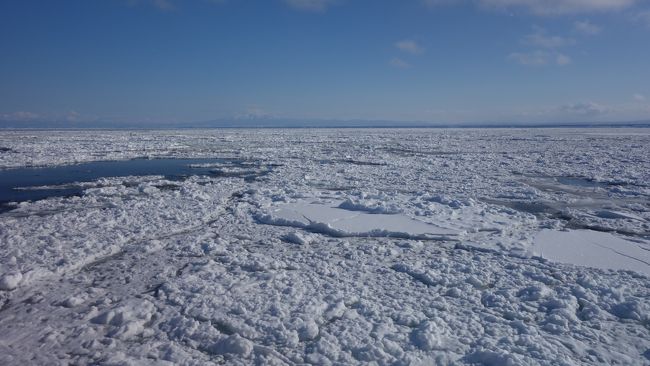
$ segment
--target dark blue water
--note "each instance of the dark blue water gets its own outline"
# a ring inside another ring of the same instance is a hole
[[[136,160],[91,162],[72,165],[38,168],[24,168],[0,170],[0,211],[5,211],[7,207],[6,203],[40,199],[55,196],[81,195],[82,189],[73,187],[60,189],[35,189],[21,190],[15,188],[24,187],[63,185],[78,182],[94,181],[100,178],[109,177],[161,175],[171,180],[177,180],[193,175],[215,175],[219,172],[213,168],[194,168],[189,166],[193,164],[213,164],[217,163],[230,164],[237,164],[242,162],[218,159],[134,159]]]

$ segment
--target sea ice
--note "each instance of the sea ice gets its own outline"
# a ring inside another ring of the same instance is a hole
[[[440,226],[427,223],[398,214],[374,214],[352,211],[342,208],[340,203],[327,204],[322,203],[297,202],[290,204],[286,204],[274,209],[269,213],[259,215],[257,220],[267,224],[300,227],[313,232],[317,232],[339,237],[351,236],[394,237],[424,239],[454,240],[461,232]],[[342,206],[347,207],[344,203],[350,201],[344,201]]]
[[[19,272],[10,272],[0,276],[0,290],[5,291],[10,291],[15,289],[23,278],[22,274]]]
[[[588,230],[572,230],[566,231],[542,230],[535,238],[534,247],[541,257],[555,261],[599,268],[621,270],[632,270],[650,275],[650,242],[639,240],[631,241],[606,233]]]
[[[189,177],[135,176],[101,179],[70,184],[80,195],[12,203],[0,216],[0,364],[196,364],[473,365],[648,365],[650,361],[650,287],[648,248],[650,228],[650,135],[647,129],[483,129],[229,130],[127,131],[3,131],[0,140],[0,167],[55,166],[89,161],[146,158],[221,158],[234,162],[192,168]]]

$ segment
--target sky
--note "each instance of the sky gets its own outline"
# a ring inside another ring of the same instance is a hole
[[[349,120],[418,121],[441,123],[540,123],[650,120],[650,1],[646,0],[63,0],[0,0],[0,122],[58,121],[91,125],[95,123],[188,123],[215,120]]]

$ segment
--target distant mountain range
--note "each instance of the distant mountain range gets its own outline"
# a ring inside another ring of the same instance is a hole
[[[650,120],[611,122],[579,122],[517,123],[489,122],[461,123],[454,123],[415,121],[360,120],[293,119],[270,118],[248,119],[231,118],[197,122],[145,122],[120,122],[102,121],[82,122],[60,121],[0,121],[0,129],[149,129],[204,128],[515,128],[568,127],[650,127]]]

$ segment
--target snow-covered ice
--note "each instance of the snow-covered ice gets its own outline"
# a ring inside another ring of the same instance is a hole
[[[197,364],[560,365],[650,365],[650,129],[439,129],[75,131],[3,131],[0,135],[0,167],[57,166],[91,161],[142,158],[218,158],[224,163],[199,164],[196,175],[172,181],[162,175],[114,177],[65,184],[83,195],[13,203],[10,210],[0,214],[0,364]]]
[[[561,262],[607,269],[631,270],[650,275],[650,242],[638,239],[634,241],[626,240],[608,233],[586,230],[557,231],[545,229],[538,233],[535,239],[535,248],[542,257]]]
[[[416,239],[427,239],[450,240],[459,234],[459,231],[424,222],[398,214],[372,214],[361,212],[356,212],[345,209],[347,200],[340,204],[331,204],[302,202],[282,205],[265,214],[257,215],[259,221],[266,224],[285,226],[291,226],[336,237],[346,237],[350,236],[363,237],[396,237]]]

